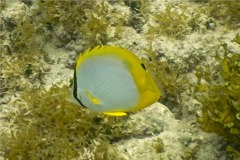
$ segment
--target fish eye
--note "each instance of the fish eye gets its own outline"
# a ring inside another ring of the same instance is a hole
[[[142,62],[141,65],[144,70],[146,70],[146,68],[144,64]]]

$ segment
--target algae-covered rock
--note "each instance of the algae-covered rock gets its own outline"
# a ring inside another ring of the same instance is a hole
[[[195,88],[198,93],[197,99],[199,99],[202,104],[202,115],[198,119],[201,124],[203,129],[207,132],[214,132],[224,137],[229,145],[227,150],[231,153],[233,157],[240,157],[240,121],[239,117],[240,111],[240,58],[240,53],[232,53],[227,50],[227,45],[225,44],[223,45],[225,52],[222,59],[217,55],[218,65],[220,71],[216,73],[212,73],[206,70],[201,72],[201,71],[198,72],[199,82],[203,79],[208,83],[200,84]]]
[[[239,58],[236,45],[239,45],[239,34],[236,29],[239,25],[239,3],[235,1],[179,1],[157,0],[148,1],[140,0],[119,1],[111,0],[92,0],[70,1],[46,0],[24,0],[20,1],[8,0],[1,0],[0,5],[1,16],[0,27],[0,55],[0,98],[0,159],[80,159],[115,160],[178,159],[195,159],[202,160],[229,159],[237,157],[239,153],[239,85]],[[166,98],[159,99],[164,105],[157,103],[139,112],[132,113],[125,117],[108,117],[74,105],[66,100],[70,88],[68,83],[73,75],[73,67],[77,56],[87,48],[105,44],[123,47],[130,50],[141,58],[143,62],[161,84],[165,91]],[[217,57],[215,55],[222,43],[227,43],[226,55]],[[200,116],[197,123],[196,114]]]

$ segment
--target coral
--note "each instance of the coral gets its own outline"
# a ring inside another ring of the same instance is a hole
[[[196,97],[202,104],[202,115],[198,116],[198,120],[202,127],[206,132],[214,132],[224,137],[229,145],[227,150],[231,152],[233,156],[239,157],[240,153],[240,120],[239,116],[240,112],[240,97],[239,99],[240,91],[240,53],[232,53],[227,49],[227,45],[223,43],[223,47],[225,51],[224,55],[222,58],[218,54],[216,57],[219,63],[218,67],[216,68],[217,72],[213,73],[207,68],[199,68],[196,74],[200,83],[196,87],[195,91]],[[202,83],[204,79],[205,83]]]

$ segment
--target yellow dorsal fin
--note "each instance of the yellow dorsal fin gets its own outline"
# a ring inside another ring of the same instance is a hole
[[[91,49],[90,48],[86,50],[83,54],[80,54],[77,60],[76,68],[78,68],[81,63],[89,58],[100,55],[108,55],[106,54],[118,56],[120,58],[126,61],[131,61],[131,65],[134,66],[137,64],[140,64],[141,62],[137,57],[136,55],[135,55],[131,52],[123,48],[115,46],[96,46],[95,48]]]
[[[124,112],[104,112],[103,114],[110,116],[125,116],[128,115]]]

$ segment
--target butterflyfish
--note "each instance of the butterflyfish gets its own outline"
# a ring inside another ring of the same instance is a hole
[[[131,52],[123,48],[115,46],[98,46],[94,48],[86,50],[84,54],[79,55],[74,72],[73,85],[70,98],[70,101],[76,104],[97,112],[103,113],[110,116],[122,116],[127,115],[127,112],[131,112],[139,110],[149,106],[150,105],[159,100],[161,94],[160,91],[149,72],[139,58]]]

